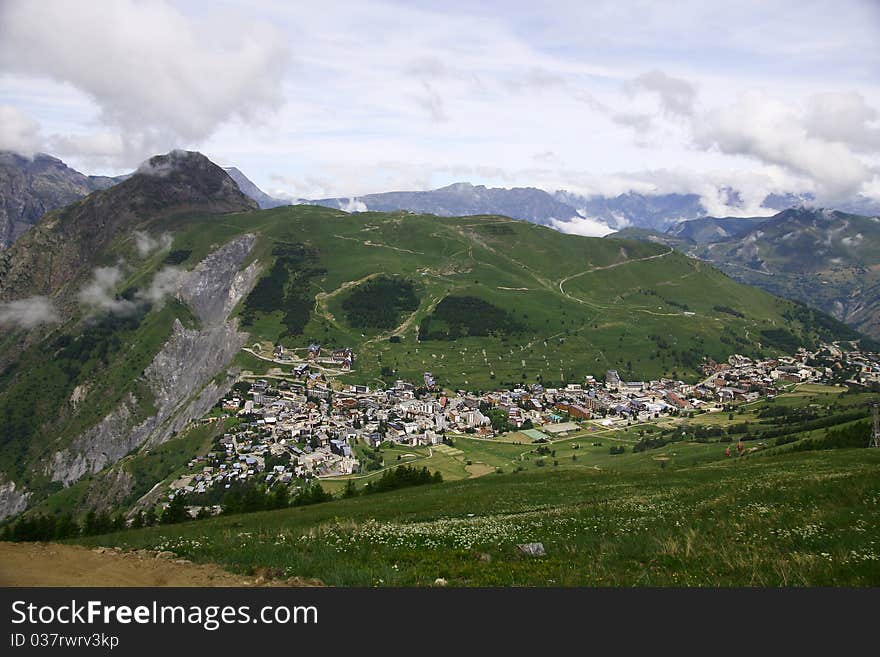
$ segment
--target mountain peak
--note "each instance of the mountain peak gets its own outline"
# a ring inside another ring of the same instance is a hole
[[[113,194],[128,198],[149,197],[151,205],[165,207],[181,204],[193,204],[217,207],[220,212],[243,211],[257,208],[257,204],[240,190],[236,183],[227,172],[204,155],[196,151],[174,150],[168,153],[154,156],[142,163],[130,178],[111,190]]]
[[[106,190],[90,194],[78,202],[46,215],[0,256],[0,299],[19,297],[25,294],[52,294],[92,266],[92,259],[119,236],[144,227],[157,219],[187,213],[210,215],[258,209],[257,203],[245,195],[225,171],[199,152],[173,151],[149,159],[128,179]]]

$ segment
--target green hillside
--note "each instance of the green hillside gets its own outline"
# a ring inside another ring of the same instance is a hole
[[[610,236],[670,246],[685,254],[711,263],[738,281],[763,289],[782,297],[796,300],[830,315],[865,335],[875,339],[880,338],[880,219],[830,210],[800,207],[786,210],[772,217],[738,218],[705,218],[681,222],[664,234],[638,228],[626,228]],[[862,342],[869,348],[876,348],[876,343]]]
[[[704,354],[721,360],[731,353],[772,354],[779,347],[762,338],[762,331],[792,331],[794,341],[809,345],[820,339],[855,337],[843,326],[820,328],[809,320],[792,319],[794,306],[755,289],[741,286],[711,267],[654,244],[563,235],[551,229],[501,217],[446,218],[398,213],[352,215],[321,207],[295,206],[167,225],[176,232],[174,250],[191,251],[191,262],[205,255],[209,247],[247,230],[260,236],[256,257],[266,263],[264,277],[241,308],[243,324],[268,355],[274,342],[302,350],[311,343],[356,349],[357,360],[348,380],[374,382],[404,378],[419,379],[426,369],[448,386],[482,388],[514,383],[574,381],[616,367],[628,376],[651,377],[674,375],[693,378]],[[407,299],[380,317],[369,318],[362,309],[390,299],[394,280]],[[738,310],[743,317],[713,310],[718,304]],[[255,368],[255,358],[246,357],[241,363]],[[462,299],[480,300],[470,310]]]
[[[868,217],[827,210],[794,209],[786,211],[763,223],[741,238],[687,249],[694,256],[711,261],[740,281],[757,286],[784,297],[796,299],[830,314],[876,339],[880,336],[880,221],[875,217]]]
[[[645,457],[654,467],[636,472],[546,467],[452,483],[420,487],[285,510],[245,514],[82,539],[83,544],[169,551],[191,560],[217,562],[241,573],[263,572],[274,578],[315,577],[331,585],[389,586],[433,584],[436,578],[446,579],[451,586],[734,586],[871,586],[879,581],[880,502],[874,482],[880,469],[879,450],[851,449],[742,458],[677,469],[662,467]],[[547,556],[534,558],[518,552],[517,544],[542,542]]]

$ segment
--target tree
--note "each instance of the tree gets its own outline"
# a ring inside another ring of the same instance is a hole
[[[179,493],[174,496],[170,502],[165,508],[162,513],[159,520],[161,524],[175,524],[189,519],[183,494]]]
[[[290,493],[287,485],[283,483],[278,483],[273,489],[269,501],[269,508],[276,509],[287,508],[290,503]]]
[[[357,495],[358,493],[356,486],[353,480],[349,479],[347,482],[342,494],[342,497],[346,499],[351,498]]]

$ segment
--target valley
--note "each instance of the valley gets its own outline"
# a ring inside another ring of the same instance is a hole
[[[760,459],[779,464],[782,479],[800,462],[799,447],[826,454],[820,431],[860,432],[869,390],[877,384],[877,357],[863,335],[831,317],[733,280],[704,260],[686,257],[678,244],[567,235],[547,227],[498,215],[447,217],[401,212],[347,212],[311,204],[258,209],[224,171],[199,154],[176,152],[155,158],[129,178],[48,215],[0,255],[0,299],[10,328],[0,340],[0,411],[5,419],[0,437],[0,499],[7,537],[82,540],[127,526],[122,547],[139,535],[167,538],[149,549],[186,553],[161,527],[220,526],[238,514],[285,513],[292,508],[363,508],[364,500],[423,499],[445,505],[461,486],[531,485],[581,491],[586,481],[619,488],[628,477],[680,476],[682,491],[702,480],[704,469]],[[316,563],[284,564],[256,549],[277,571],[337,584],[429,583],[415,575],[366,578],[356,565],[334,577]],[[515,545],[485,577],[468,574],[456,584],[535,582],[510,561]],[[861,570],[798,570],[804,581],[859,581]],[[824,408],[801,415],[761,416],[760,410],[788,402]],[[236,569],[250,567],[214,549],[186,554]],[[608,582],[631,582],[617,555],[603,569]],[[548,582],[598,582],[598,574],[567,575],[551,567]],[[302,529],[305,542],[324,535],[322,529]],[[777,581],[778,572],[764,569],[761,582]],[[539,541],[560,549],[549,534]],[[581,527],[572,540],[587,540]]]

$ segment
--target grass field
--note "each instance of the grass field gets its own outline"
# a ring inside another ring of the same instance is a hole
[[[514,585],[685,586],[741,585],[756,586],[878,585],[880,575],[880,450],[853,449],[750,457],[688,466],[620,471],[547,467],[355,498],[306,507],[213,519],[79,540],[82,544],[170,550],[194,561],[213,561],[242,573],[263,569],[278,576],[316,577],[328,584],[373,586],[430,585],[440,576],[454,586]],[[526,557],[515,546],[527,542],[543,542],[546,557]]]

